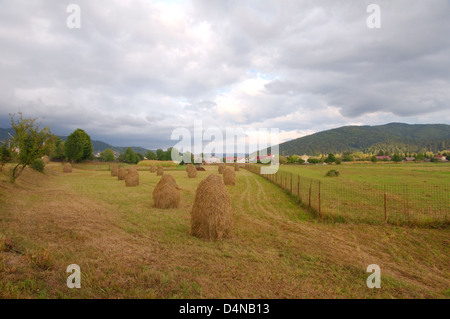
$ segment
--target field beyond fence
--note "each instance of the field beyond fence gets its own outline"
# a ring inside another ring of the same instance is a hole
[[[412,185],[395,182],[376,183],[347,180],[342,180],[338,178],[329,178],[325,181],[301,176],[295,173],[280,170],[275,174],[260,174],[260,165],[246,164],[246,169],[261,176],[282,188],[292,196],[304,207],[309,209],[320,219],[342,222],[358,222],[376,224],[386,223],[398,225],[423,225],[448,226],[450,219],[450,182],[445,180],[437,184]]]

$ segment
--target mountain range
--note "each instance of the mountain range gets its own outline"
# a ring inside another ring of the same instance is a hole
[[[381,150],[392,153],[399,152],[408,152],[413,153],[430,151],[435,152],[450,149],[450,125],[444,124],[419,124],[389,123],[389,124],[374,126],[346,126],[324,131],[279,144],[280,154],[285,156],[294,155],[315,155],[333,153],[354,152],[375,153]],[[101,141],[92,140],[94,152],[100,152],[108,148],[120,153],[124,153],[127,147],[117,147]],[[9,139],[9,134],[14,135],[13,128],[5,129],[0,128],[0,141]],[[131,147],[136,152],[144,154],[149,150],[141,147]],[[66,140],[67,136],[59,136],[61,139]]]
[[[126,151],[127,147],[114,146],[109,144],[102,141],[94,140],[92,140],[93,150],[94,148],[94,153],[100,152],[104,150],[109,148],[116,152],[120,153],[124,153]],[[14,130],[11,128],[8,129],[0,128],[0,141],[8,140],[10,138],[9,134],[14,135]],[[131,146],[131,147],[135,152],[140,153],[144,156],[148,150],[144,148],[135,146]],[[57,136],[60,138],[64,141],[67,139],[67,136]]]
[[[442,124],[419,124],[389,123],[389,124],[374,126],[348,126],[327,130],[279,144],[280,154],[285,156],[294,155],[315,155],[333,153],[354,152],[375,153],[381,150],[392,153],[399,152],[408,152],[413,153],[430,151],[435,152],[445,150],[450,148],[450,125]]]

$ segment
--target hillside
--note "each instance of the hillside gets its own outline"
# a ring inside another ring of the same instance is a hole
[[[442,124],[418,124],[414,125],[399,123],[390,123],[385,125],[373,126],[347,126],[320,132],[280,144],[280,154],[287,156],[295,154],[300,155],[305,154],[312,155],[332,153],[339,153],[348,151],[353,152],[359,151],[368,152],[377,152],[380,150],[392,152],[400,151],[409,152],[418,152],[431,151],[435,152],[449,148],[450,144],[450,125]]]
[[[100,152],[108,148],[109,148],[119,153],[124,153],[127,148],[128,147],[119,147],[111,145],[102,141],[94,140],[92,140],[92,141],[94,152]],[[10,138],[9,134],[14,135],[14,130],[11,128],[8,129],[0,128],[0,141],[8,140]],[[148,150],[144,148],[140,147],[132,146],[131,148],[136,152],[145,155],[145,154]],[[67,138],[67,136],[57,136],[60,138],[65,141]]]

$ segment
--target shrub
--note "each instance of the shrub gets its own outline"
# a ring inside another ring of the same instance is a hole
[[[308,162],[312,164],[316,164],[320,162],[320,160],[315,158],[310,158],[309,157]]]
[[[44,170],[45,165],[43,160],[40,158],[38,158],[33,161],[31,165],[31,168],[39,172],[43,172]]]
[[[401,162],[403,160],[401,156],[397,154],[396,154],[392,157],[392,161],[397,162]]]
[[[340,163],[341,165],[341,160],[340,159],[336,159],[336,162],[335,163],[339,165]]]
[[[371,158],[371,162],[376,163],[378,160],[376,156],[372,156]]]
[[[331,169],[333,170],[329,170],[326,175],[328,177],[336,177],[340,175],[340,174],[337,170]]]

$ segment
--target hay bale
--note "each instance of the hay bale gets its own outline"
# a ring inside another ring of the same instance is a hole
[[[134,167],[129,167],[127,170],[127,174],[133,173],[137,173],[137,168],[133,166]]]
[[[128,172],[127,173],[127,168],[123,167],[121,167],[118,172],[118,180],[124,180]]]
[[[186,169],[185,169],[187,173],[190,169],[195,168],[193,164],[187,164],[186,167]]]
[[[151,164],[150,167],[150,172],[154,173],[154,171],[155,173],[157,169],[155,165],[153,164]]]
[[[226,168],[226,167],[225,163],[219,163],[218,166],[218,170],[219,174],[223,174]]]
[[[174,208],[178,208],[181,198],[180,194],[180,190],[173,176],[168,174],[167,175],[163,175],[153,191],[153,197],[154,207],[163,209]]]
[[[197,176],[197,171],[194,165],[190,164],[191,165],[187,167],[188,178],[196,178]]]
[[[119,168],[117,164],[113,164],[112,168],[111,169],[111,176],[116,177],[114,176],[118,176]]]
[[[136,169],[137,168],[132,168],[128,170],[128,174],[125,177],[125,183],[127,187],[131,187],[138,186],[139,184],[139,174]]]
[[[213,240],[230,237],[233,225],[231,200],[221,177],[217,175],[212,174],[202,181],[201,181],[196,191],[195,199],[191,214],[191,235],[209,240]]]
[[[48,164],[50,161],[49,157],[46,155],[42,157],[42,159],[44,163],[44,164]]]
[[[235,185],[236,183],[236,179],[235,170],[232,168],[231,167],[227,167],[224,172],[223,175],[223,180],[225,185]]]
[[[234,169],[235,171],[239,171],[240,167],[239,168],[239,164],[235,163],[234,165]]]
[[[164,170],[162,166],[159,166],[157,169],[157,176],[163,176],[164,174]]]
[[[72,167],[70,163],[66,163],[63,168],[63,172],[68,173],[72,173]]]
[[[197,171],[206,171],[205,168],[198,166],[196,168]]]

